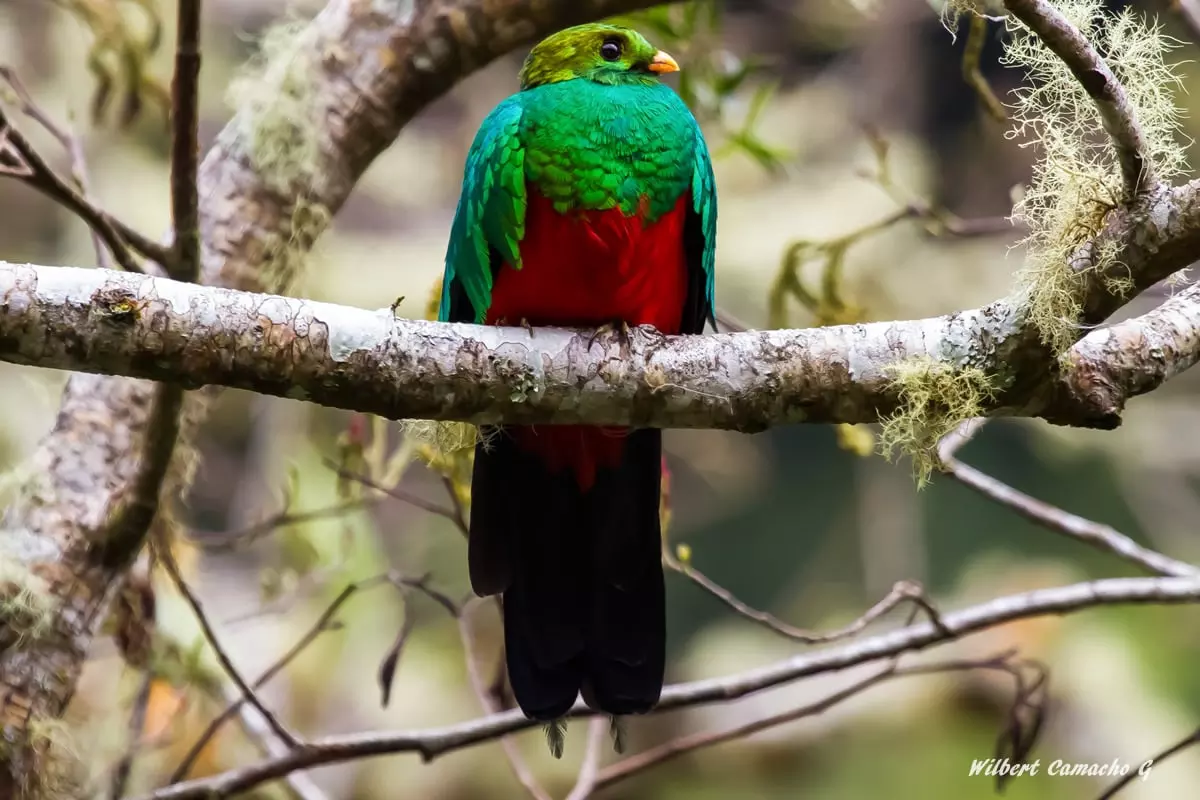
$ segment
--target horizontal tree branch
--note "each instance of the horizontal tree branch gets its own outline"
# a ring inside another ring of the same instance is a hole
[[[754,331],[708,336],[668,337],[638,329],[627,344],[614,334],[592,338],[578,331],[490,327],[397,319],[386,309],[370,311],[324,303],[185,284],[162,278],[102,270],[0,264],[0,361],[179,382],[192,388],[211,383],[385,416],[494,423],[576,423],[759,430],[792,422],[872,422],[896,409],[901,400],[890,369],[902,360],[923,357],[961,367],[950,354],[978,352],[980,343],[1000,336],[1017,312],[1005,302],[937,318],[793,330]],[[1024,395],[1000,395],[984,414],[1042,416],[1060,424],[1112,427],[1128,397],[1147,392],[1200,358],[1200,288],[1192,287],[1144,315],[1089,334],[1068,355],[1060,373],[1042,367],[1039,381],[1024,380]]]
[[[731,700],[809,676],[836,671],[914,651],[1015,620],[1049,614],[1064,614],[1103,605],[1156,603],[1163,604],[1193,603],[1200,600],[1200,580],[1193,578],[1122,578],[1087,582],[1000,597],[941,617],[941,627],[929,622],[910,625],[846,645],[798,655],[729,677],[703,680],[666,687],[655,712]],[[137,800],[213,800],[233,795],[298,770],[371,756],[416,751],[426,760],[540,724],[527,718],[517,709],[450,726],[412,731],[358,733],[316,739],[287,754],[213,776],[173,785],[143,796]],[[591,716],[590,710],[580,702],[572,711],[573,717]]]

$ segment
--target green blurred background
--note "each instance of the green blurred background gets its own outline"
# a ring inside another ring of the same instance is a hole
[[[785,248],[798,239],[825,241],[890,215],[898,201],[859,173],[874,168],[873,135],[886,140],[896,185],[967,218],[1005,216],[1033,157],[986,115],[959,75],[964,36],[952,41],[926,0],[888,0],[866,15],[844,0],[756,0],[727,4],[718,28],[679,59],[712,65],[754,55],[766,65],[720,103],[728,127],[705,121],[715,151],[745,117],[760,86],[777,83],[754,127],[754,142],[720,157],[719,304],[752,327],[768,325],[768,294]],[[674,476],[672,540],[690,546],[693,563],[744,601],[801,626],[823,628],[848,622],[902,579],[920,580],[947,610],[1001,594],[1093,577],[1136,574],[1121,562],[1041,529],[943,477],[918,493],[908,464],[861,457],[840,446],[832,427],[796,427],[750,436],[711,431],[669,432],[666,445]],[[178,512],[192,535],[180,551],[199,594],[243,672],[255,676],[299,636],[346,583],[393,567],[459,597],[467,591],[464,540],[449,522],[392,499],[300,523],[234,552],[206,552],[206,546],[280,511],[324,509],[340,502],[336,478],[322,461],[336,457],[352,415],[307,404],[226,392],[201,432],[202,466]],[[893,681],[820,715],[679,760],[603,791],[609,798],[980,798],[994,796],[992,781],[967,775],[972,759],[991,757],[1012,690],[1004,676],[972,672]],[[905,663],[940,657],[983,657],[1014,646],[1052,669],[1050,717],[1034,758],[1136,763],[1194,728],[1200,715],[1200,672],[1194,666],[1200,616],[1194,608],[1128,608],[1010,624]],[[295,295],[376,309],[404,296],[398,314],[419,317],[437,278],[467,148],[484,113],[515,87],[522,51],[473,76],[421,114],[370,170],[317,246]],[[1200,375],[1189,375],[1131,404],[1125,426],[1112,433],[1057,429],[1040,422],[995,422],[963,451],[966,461],[1038,497],[1113,526],[1178,558],[1199,558]],[[417,627],[403,650],[390,704],[382,709],[375,676],[405,612],[397,595],[377,589],[350,602],[341,631],[325,634],[262,694],[284,719],[307,735],[448,724],[478,716],[455,623],[425,598],[409,603]],[[60,120],[75,112],[99,201],[148,234],[168,227],[166,140],[163,116],[152,107],[126,131],[87,119],[95,82],[83,61],[91,36],[78,20],[45,0],[0,0],[0,62],[14,66],[42,105]],[[1003,296],[1021,262],[1017,231],[971,238],[935,237],[910,221],[863,240],[848,251],[843,293],[867,320],[944,314]],[[409,754],[314,771],[332,798],[503,798],[521,796],[498,744],[492,743],[423,763]],[[801,652],[803,647],[737,617],[684,578],[669,574],[670,681],[727,675]],[[201,136],[207,144],[230,116],[224,93],[264,30],[288,12],[284,0],[207,0]],[[94,264],[88,232],[74,218],[14,181],[0,181],[0,257],[43,264]],[[120,756],[135,679],[107,640],[98,642],[69,716],[98,777]],[[187,681],[213,665],[204,652],[155,685],[146,733],[156,738],[136,769],[136,787],[161,781],[217,706]],[[0,364],[0,491],[11,491],[26,457],[53,421],[64,374]],[[629,722],[631,750],[689,732],[722,728],[821,698],[865,673],[852,671],[801,682],[743,700]],[[539,730],[519,735],[519,746],[555,797],[569,790],[583,750],[585,724],[575,723],[562,762],[549,757]],[[1180,755],[1121,796],[1137,800],[1197,797],[1200,749]],[[1107,782],[1047,775],[1009,786],[1014,800],[1095,798]],[[204,756],[198,775],[259,757],[233,726]],[[161,586],[158,623],[185,650],[199,635],[184,606]],[[482,670],[490,677],[499,639],[491,607],[472,615]],[[1172,52],[1183,78],[1178,102],[1189,111],[1198,86],[1193,44]],[[400,484],[408,491],[445,503],[441,481],[415,463]],[[1022,77],[997,65],[997,30],[985,49],[984,70],[1001,96]],[[1183,40],[1192,38],[1164,1],[1139,4]],[[813,314],[793,308],[790,325],[814,325]],[[169,55],[158,53],[151,70],[168,76]],[[290,12],[304,18],[321,4],[301,1]],[[66,156],[35,135],[59,167]],[[388,424],[389,450],[399,446],[401,430]]]

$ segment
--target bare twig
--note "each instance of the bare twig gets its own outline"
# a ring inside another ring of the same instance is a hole
[[[289,747],[273,733],[268,723],[255,708],[242,703],[238,712],[239,723],[242,729],[265,757],[282,757],[289,752]],[[319,788],[307,773],[296,771],[283,778],[287,788],[297,800],[331,800],[327,794]],[[227,703],[237,700],[227,686],[226,693]]]
[[[586,800],[598,788],[599,764],[605,739],[606,728],[605,721],[602,717],[595,717],[589,721],[587,740],[584,756],[575,785],[567,796],[566,800]]]
[[[453,512],[453,520],[461,533],[466,537],[469,533],[469,526],[464,507],[455,488],[453,479],[443,476],[443,484],[451,503]]]
[[[1188,604],[1200,601],[1200,578],[1143,577],[1098,580],[1004,596],[941,616],[946,633],[927,621],[837,647],[797,655],[764,667],[727,677],[670,686],[664,689],[657,711],[731,700],[815,674],[833,672],[923,648],[1012,621],[1049,614],[1064,614],[1101,606],[1128,604]],[[448,752],[478,744],[536,725],[517,709],[458,724],[435,729],[389,732],[371,732],[321,738],[291,753],[204,779],[194,780],[156,791],[139,800],[211,800],[230,796],[299,769],[398,752],[416,752],[427,760]],[[572,708],[572,716],[592,716],[592,712],[582,703]]]
[[[988,19],[980,15],[970,15],[968,33],[962,61],[962,72],[965,82],[974,90],[990,116],[996,121],[1003,122],[1008,118],[1003,105],[996,96],[980,69],[981,57],[986,42]]]
[[[449,520],[459,527],[461,512],[436,503],[428,501],[418,495],[406,491],[397,487],[389,487],[382,484],[367,475],[343,468],[331,459],[324,459],[324,465],[340,477],[357,482],[369,488],[387,495],[417,508]]]
[[[454,600],[444,593],[434,589],[429,584],[431,575],[427,573],[417,578],[411,578],[400,575],[394,571],[388,571],[386,580],[404,594],[412,590],[424,595],[442,608],[452,617],[457,619],[462,614],[462,603]]]
[[[1140,763],[1148,769],[1189,748],[1200,743],[1200,728],[1197,728],[1185,737]],[[1103,792],[1097,800],[1109,800],[1131,783],[1140,778],[1144,779],[1148,776],[1143,774],[1143,770],[1132,770]]]
[[[0,173],[16,178],[44,194],[79,217],[105,245],[116,261],[125,271],[141,273],[143,269],[132,257],[128,246],[133,246],[148,257],[164,256],[165,250],[144,237],[135,233],[89,200],[82,185],[77,189],[57,174],[22,134],[11,125],[1,104],[0,107],[0,143],[7,142],[7,152],[18,159],[17,163],[0,164]],[[36,105],[14,72],[9,67],[0,67],[0,77],[12,90],[20,110],[44,128],[66,148],[72,159],[77,183],[84,184],[86,174],[82,170],[81,150],[76,139],[66,132]]]
[[[198,599],[186,582],[180,572],[173,555],[167,546],[155,546],[156,555],[179,592],[195,616],[210,647],[224,670],[239,688],[244,699],[261,713],[277,736],[292,748],[299,748],[300,742],[266,707],[232,662],[228,654],[222,646]]]
[[[128,728],[130,738],[123,755],[115,767],[111,783],[110,795],[113,800],[120,800],[124,797],[129,778],[132,772],[133,764],[142,745],[142,736],[154,678],[153,671],[147,670],[141,676],[131,712]]]
[[[923,588],[913,581],[898,581],[888,594],[854,621],[843,627],[827,633],[821,633],[793,626],[764,611],[748,606],[729,591],[689,564],[685,564],[664,548],[663,557],[666,566],[684,576],[719,600],[735,612],[785,637],[808,644],[826,643],[852,637],[883,616],[903,603],[909,602],[926,613],[936,626],[941,624],[939,614],[926,597]]]
[[[338,625],[334,618],[336,614],[347,601],[358,592],[383,584],[388,579],[385,574],[364,581],[348,584],[327,607],[313,624],[290,649],[281,656],[254,681],[251,688],[257,690],[267,684],[324,632],[335,629]],[[234,716],[245,703],[247,698],[245,693],[232,702],[213,719],[197,739],[169,778],[168,783],[173,784],[182,781],[203,749],[224,723]]]
[[[1027,27],[1053,52],[1063,61],[1096,105],[1106,131],[1112,140],[1123,175],[1126,193],[1131,197],[1156,186],[1154,166],[1149,159],[1145,138],[1124,88],[1093,46],[1069,20],[1049,0],[1004,0],[1005,7]]]
[[[217,552],[232,550],[251,543],[282,528],[322,519],[337,518],[351,511],[374,505],[374,499],[364,498],[340,502],[326,507],[304,511],[295,511],[285,508],[268,516],[267,518],[236,531],[220,535],[219,539],[201,542],[206,550]]]
[[[1192,577],[1200,575],[1200,569],[1140,545],[1112,527],[1071,513],[1028,495],[983,472],[960,461],[954,454],[963,443],[980,426],[978,421],[971,421],[943,439],[938,454],[943,470],[956,480],[986,497],[1015,511],[1022,516],[1055,532],[1078,540],[1098,549],[1106,550],[1154,574],[1181,577]]]
[[[94,200],[90,194],[87,162],[80,137],[67,127],[56,124],[35,102],[16,74],[11,68],[0,66],[0,78],[7,82],[18,102],[18,108],[28,117],[36,122],[56,139],[69,155],[74,183],[85,200],[94,205]],[[104,268],[112,268],[113,264],[111,255],[95,227],[88,226],[97,260],[97,266]],[[125,231],[120,231],[124,237]]]
[[[494,696],[479,670],[478,655],[475,651],[475,641],[470,626],[470,609],[479,603],[469,602],[464,606],[458,620],[459,628],[469,680],[483,710],[491,716],[499,713],[499,706]],[[508,735],[501,735],[498,739],[515,777],[534,800],[551,800],[549,794],[541,785],[523,757],[514,738]]]
[[[596,789],[605,788],[626,778],[688,753],[738,739],[803,718],[819,714],[892,678],[912,674],[898,671],[894,662],[854,683],[815,702],[720,731],[693,734],[676,738],[656,747],[626,758],[601,770],[597,776]]]
[[[199,206],[197,173],[199,164],[198,143],[198,81],[201,59],[200,46],[201,0],[179,0],[174,75],[172,89],[171,206],[174,235],[170,263],[165,265],[173,278],[190,281],[198,280],[201,268],[200,255]]]

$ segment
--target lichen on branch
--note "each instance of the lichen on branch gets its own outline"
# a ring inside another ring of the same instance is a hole
[[[994,396],[994,383],[988,374],[978,367],[970,366],[957,367],[922,356],[900,361],[884,369],[892,380],[901,403],[897,411],[882,421],[880,444],[883,455],[890,459],[898,452],[911,456],[918,486],[922,487],[928,483],[935,467],[937,443],[963,421],[984,415],[988,401]]]
[[[1095,100],[1084,84],[1042,40],[1010,17],[1007,25],[1011,33],[1002,61],[1025,69],[1030,83],[1013,92],[1011,138],[1040,150],[1031,181],[1014,207],[1014,217],[1028,225],[1025,265],[1018,274],[1018,288],[1045,343],[1059,354],[1080,338],[1081,288],[1089,273],[1105,273],[1113,266],[1120,244],[1111,240],[1081,253],[1080,248],[1100,231],[1109,210],[1130,199],[1126,195],[1116,146],[1103,134],[1104,125]],[[1181,174],[1186,156],[1176,137],[1179,113],[1170,91],[1179,81],[1175,69],[1164,60],[1170,44],[1157,24],[1148,23],[1129,8],[1117,15],[1106,14],[1099,0],[1066,0],[1057,7],[1102,54],[1125,90],[1147,149],[1141,154],[1161,179]],[[1132,286],[1117,279],[1110,281],[1109,291],[1125,294]]]

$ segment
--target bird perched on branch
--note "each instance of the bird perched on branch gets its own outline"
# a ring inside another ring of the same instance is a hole
[[[660,75],[678,70],[677,62],[632,29],[590,23],[556,33],[534,47],[520,72],[520,91],[500,103],[484,120],[470,149],[446,258],[439,320],[485,324],[600,327],[625,332],[632,326],[649,325],[666,334],[698,334],[713,317],[716,198],[711,161],[698,124],[678,95],[660,81]],[[590,708],[614,716],[647,712],[658,702],[663,685],[666,635],[660,526],[661,430],[540,424],[487,430],[475,451],[468,557],[471,586],[481,596],[502,594],[507,666],[516,701],[527,717],[548,722],[564,717],[581,693]]]

